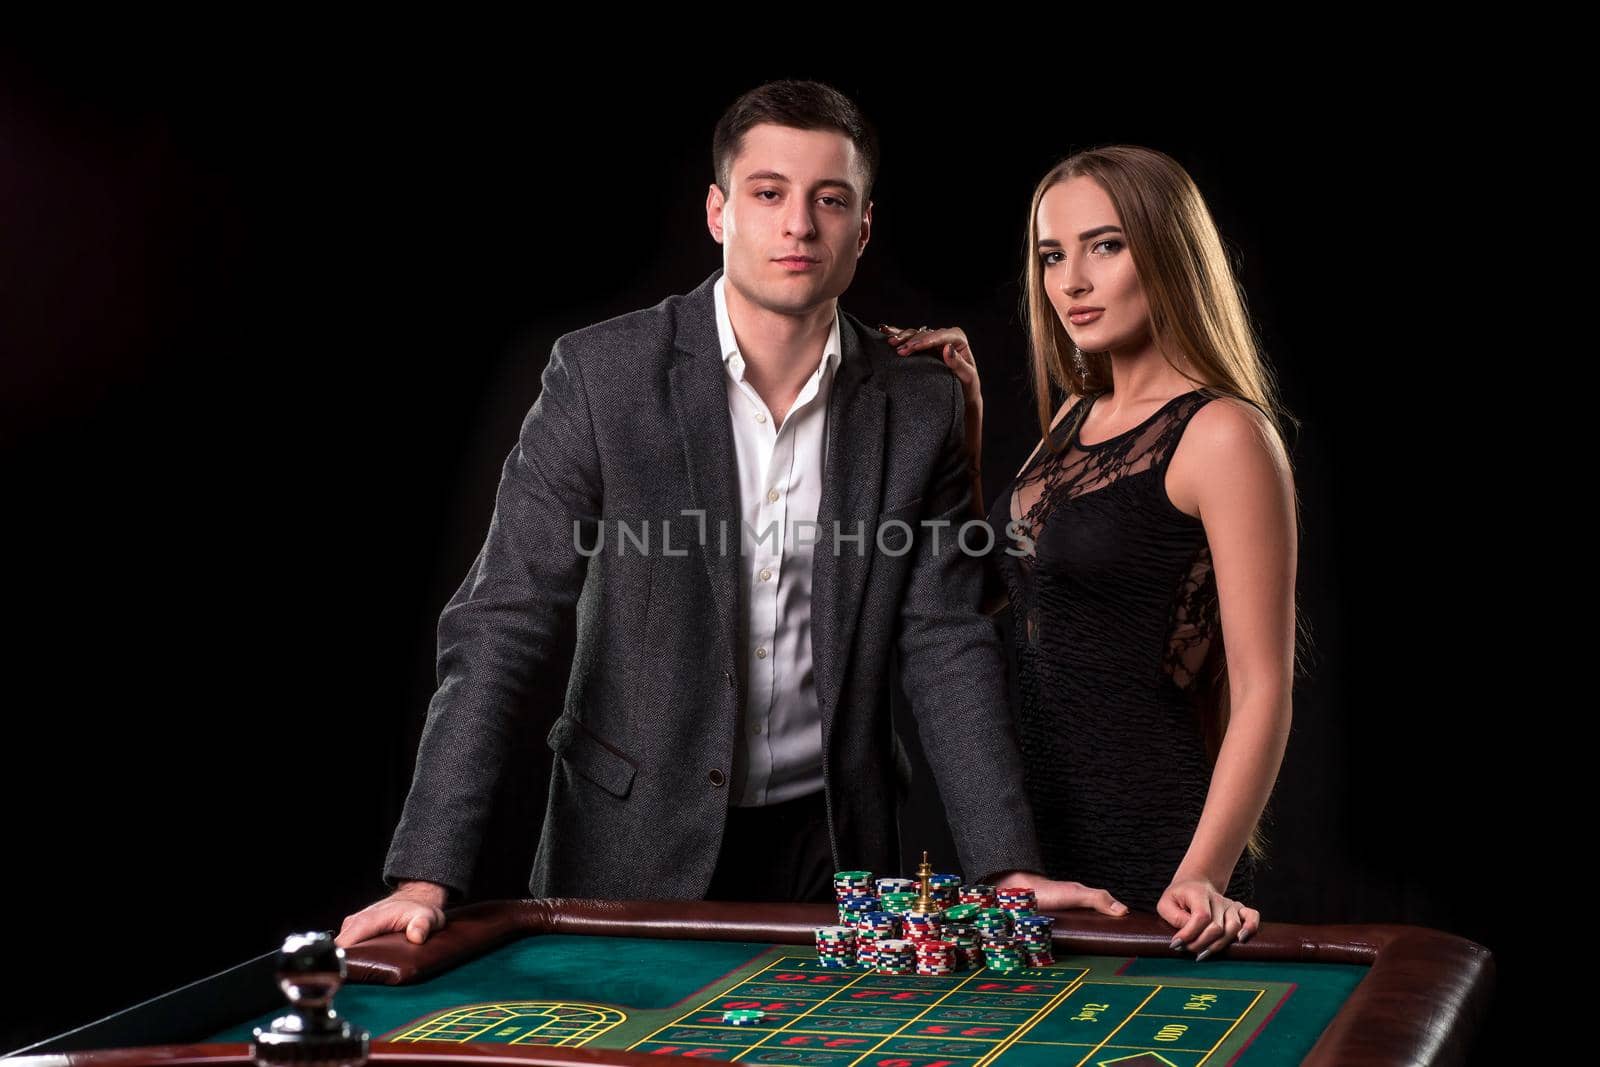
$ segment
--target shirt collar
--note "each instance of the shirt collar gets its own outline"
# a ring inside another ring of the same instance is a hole
[[[714,299],[720,351],[726,367],[732,372],[737,380],[743,380],[744,362],[739,352],[737,342],[728,312],[724,289],[726,275],[718,278],[714,286]],[[825,346],[824,355],[812,377],[820,376],[824,369],[836,369],[841,357],[841,332],[840,317],[837,308]]]

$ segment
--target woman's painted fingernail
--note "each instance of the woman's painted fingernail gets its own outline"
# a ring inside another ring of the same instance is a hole
[[[1196,962],[1201,962],[1211,953],[1212,949],[1208,948],[1196,956]]]
[[[1169,948],[1176,949],[1180,947],[1181,943],[1181,937],[1175,936],[1169,944]]]

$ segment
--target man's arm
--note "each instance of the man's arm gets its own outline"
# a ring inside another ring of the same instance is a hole
[[[1023,788],[1015,730],[1006,701],[1004,654],[993,622],[979,611],[984,583],[984,560],[961,549],[958,536],[963,523],[971,520],[971,487],[960,384],[950,377],[950,422],[925,501],[922,523],[947,522],[947,526],[919,528],[915,560],[901,607],[898,638],[903,682],[951,824],[963,868],[974,878],[1001,872],[1042,870],[1029,804]],[[975,553],[987,543],[976,525],[967,540]]]
[[[514,723],[532,686],[549,681],[546,671],[581,590],[588,560],[577,549],[595,544],[591,521],[600,514],[602,495],[599,460],[580,371],[570,351],[558,339],[543,375],[540,395],[522,423],[519,440],[504,464],[486,539],[463,583],[442,612],[438,626],[437,691],[431,700],[412,785],[384,867],[385,883],[430,905],[443,903],[443,896],[415,883],[430,883],[460,896],[467,889]]]
[[[931,529],[925,527],[902,607],[899,643],[903,686],[911,703],[925,751],[936,776],[964,870],[973,877],[1034,888],[1041,909],[1091,908],[1109,915],[1124,915],[1128,909],[1103,889],[1044,878],[1031,809],[1023,788],[1019,748],[1006,697],[1004,656],[994,624],[982,611],[987,525],[973,528],[968,541],[973,553],[962,551],[959,533],[962,523],[973,519],[971,499],[973,484],[965,441],[962,388],[952,376],[952,418],[929,492],[923,522],[945,521],[935,552]]]

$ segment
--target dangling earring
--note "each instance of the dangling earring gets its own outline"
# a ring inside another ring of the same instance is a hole
[[[1080,375],[1086,375],[1087,371],[1087,367],[1085,355],[1079,347],[1074,343],[1072,347],[1073,358],[1074,364]]]

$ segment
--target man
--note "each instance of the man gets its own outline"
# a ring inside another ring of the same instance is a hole
[[[836,308],[870,236],[876,137],[848,98],[816,82],[771,82],[742,96],[715,130],[706,224],[724,250],[724,266],[692,292],[559,338],[505,468],[484,548],[439,621],[439,675],[410,793],[383,872],[394,894],[344,921],[340,944],[399,929],[418,942],[443,923],[442,905],[466,890],[515,712],[532,686],[549,685],[548,667],[563,621],[576,612],[577,644],[564,709],[547,734],[556,759],[530,892],[609,898],[828,899],[833,870],[898,868],[897,804],[910,766],[890,723],[890,658],[895,651],[968,876],[1036,885],[1044,905],[1126,911],[1107,894],[1025,873],[1041,869],[1004,694],[1004,664],[993,625],[978,610],[983,565],[954,536],[969,510],[962,391],[952,374],[931,360],[898,360],[882,338]]]

